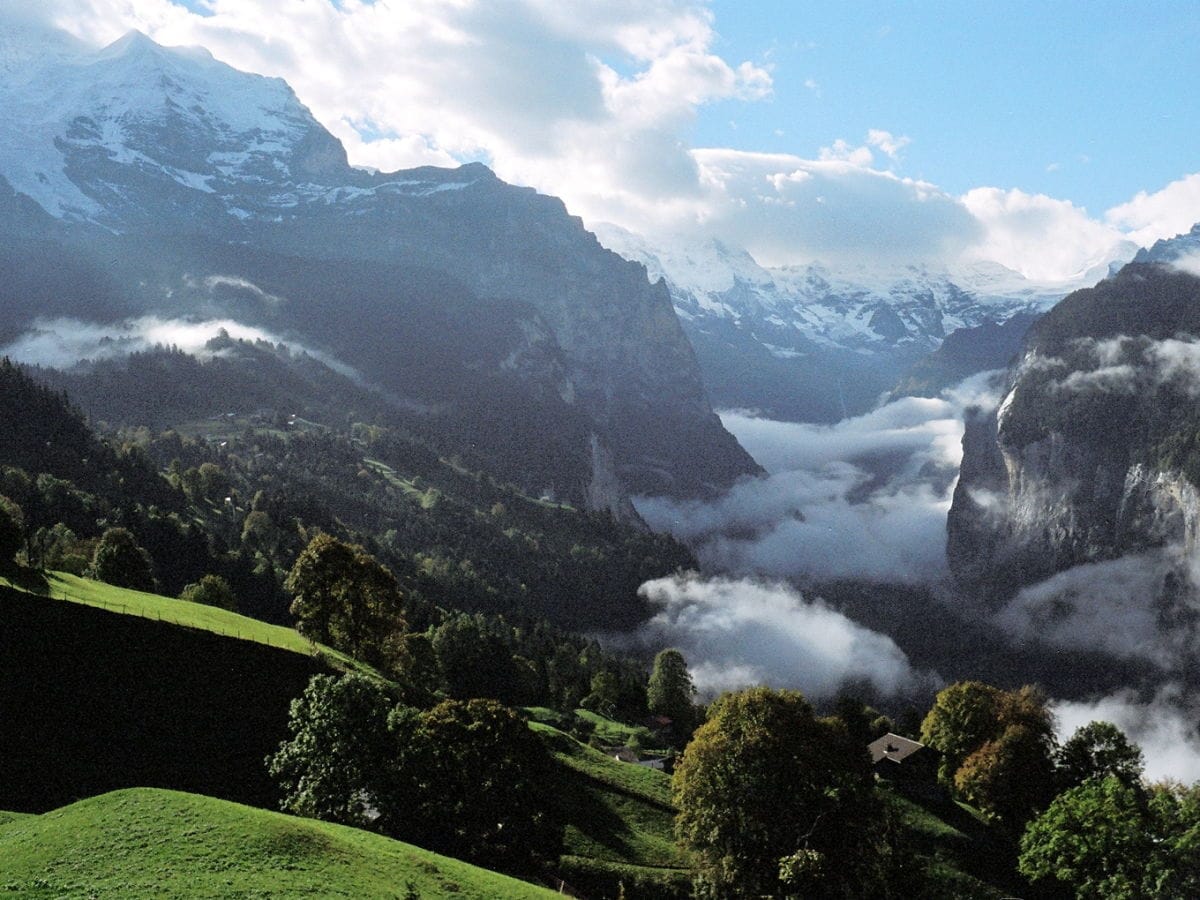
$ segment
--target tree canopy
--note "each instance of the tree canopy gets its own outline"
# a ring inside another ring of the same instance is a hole
[[[202,577],[199,581],[186,585],[180,595],[181,600],[209,605],[236,612],[238,607],[237,599],[228,581],[220,575],[209,574]]]
[[[394,749],[388,733],[388,716],[396,702],[382,682],[353,673],[338,678],[330,675],[315,675],[301,696],[291,703],[288,728],[291,736],[268,761],[268,770],[282,789],[281,808],[287,812],[360,827],[374,827],[372,807],[386,790],[388,767],[395,764]]]
[[[318,533],[297,558],[285,581],[285,588],[294,596],[291,608],[300,632],[314,641],[325,643],[389,671],[395,671],[401,663],[402,637],[406,627],[399,588],[394,576],[359,545],[345,543],[326,533]]]
[[[649,711],[653,714],[667,717],[672,720],[672,730],[681,747],[686,742],[695,725],[695,714],[694,699],[696,691],[683,654],[677,649],[667,648],[656,654],[647,687],[647,700]]]
[[[524,872],[561,852],[562,828],[542,794],[553,764],[543,744],[520,718],[494,700],[445,701],[425,712],[399,703],[385,684],[354,674],[338,678],[317,675],[291,708],[290,737],[268,761],[268,769],[281,787],[285,811],[368,828],[438,851],[510,872]]]
[[[1010,692],[974,680],[953,684],[939,692],[921,727],[921,740],[942,753],[938,777],[993,818],[1016,830],[1023,826],[1031,816],[1046,805],[1054,795],[1054,724],[1043,693],[1030,685]]]
[[[722,695],[712,704],[707,721],[697,729],[673,775],[673,795],[679,810],[675,830],[682,843],[697,854],[702,879],[714,896],[737,897],[793,892],[805,896],[865,896],[877,885],[879,841],[875,830],[879,819],[869,762],[863,746],[853,743],[840,725],[817,718],[801,693],[758,688]]]
[[[1132,786],[1139,781],[1145,768],[1141,748],[1130,742],[1124,733],[1110,722],[1094,721],[1079,728],[1061,747],[1057,756],[1057,767],[1060,784],[1064,789],[1077,786],[1091,778],[1114,776]]]
[[[139,545],[131,532],[121,527],[106,529],[96,546],[89,570],[91,577],[121,587],[144,591],[154,591],[156,584],[149,554]]]
[[[1166,783],[1146,789],[1112,775],[1090,779],[1060,794],[1027,828],[1020,842],[1019,871],[1036,883],[1055,884],[1073,891],[1077,898],[1166,900],[1200,895],[1200,797],[1195,786],[1186,788]]]

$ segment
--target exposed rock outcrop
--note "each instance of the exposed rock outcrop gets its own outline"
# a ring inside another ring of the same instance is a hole
[[[1072,567],[1167,547],[1176,548],[1182,565],[1200,549],[1200,455],[1200,422],[1196,403],[1200,386],[1200,279],[1159,265],[1132,264],[1095,288],[1074,293],[1033,326],[1024,354],[1009,375],[1006,394],[996,410],[973,412],[967,423],[961,472],[948,522],[948,560],[957,580],[969,593],[1000,604],[1021,588]]]

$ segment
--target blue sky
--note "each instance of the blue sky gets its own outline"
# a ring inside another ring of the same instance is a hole
[[[1063,283],[1106,268],[1108,261],[1200,222],[1200,123],[1191,96],[1200,79],[1200,4],[1076,2],[812,2],[766,0],[256,0],[0,0],[0,8],[38,16],[99,46],[136,27],[164,45],[200,45],[238,69],[285,78],[322,124],[343,141],[352,162],[384,170],[485,160],[504,179],[559,196],[588,223],[611,222],[660,242],[721,240],[770,265],[821,261],[834,264],[997,262],[1036,280]]]
[[[1194,95],[1200,80],[1200,3],[1023,2],[889,3],[839,3],[717,0],[714,4],[717,52],[732,58],[760,60],[770,64],[775,92],[770,100],[751,104],[724,102],[701,111],[693,134],[697,144],[811,154],[837,137],[860,141],[870,127],[910,137],[899,170],[959,194],[983,183],[1066,197],[1096,213],[1196,170],[1200,136],[1200,107]]]

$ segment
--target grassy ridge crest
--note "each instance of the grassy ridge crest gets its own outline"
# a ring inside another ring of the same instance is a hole
[[[382,836],[338,825],[299,818],[207,797],[159,789],[128,789],[94,797],[39,816],[18,819],[0,830],[0,889],[24,897],[82,898],[104,896],[128,898],[291,897],[457,897],[466,900],[551,897],[553,892]]]

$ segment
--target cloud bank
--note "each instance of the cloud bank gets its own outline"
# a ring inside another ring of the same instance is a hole
[[[732,574],[820,580],[850,578],[887,582],[926,583],[939,580],[946,572],[945,525],[961,456],[962,414],[966,406],[995,404],[994,373],[984,373],[935,399],[902,398],[869,413],[829,426],[776,422],[740,412],[724,412],[721,420],[768,472],[766,477],[742,480],[714,502],[676,501],[663,498],[636,498],[637,509],[655,530],[667,530],[694,547],[704,569]]]
[[[312,356],[342,374],[357,380],[362,378],[355,370],[329,355],[286,340],[259,328],[247,326],[230,319],[210,319],[198,321],[147,316],[109,324],[90,323],[68,318],[36,319],[30,329],[8,345],[0,348],[0,354],[20,363],[66,370],[80,362],[106,360],[162,347],[174,347],[189,354],[203,358],[215,355],[207,346],[211,340],[223,334],[236,340],[252,342],[263,341],[287,346],[292,352]]]
[[[1118,559],[1076,566],[1021,590],[1011,602],[996,614],[995,620],[1016,643],[1036,642],[1074,650],[1103,652],[1116,658],[1146,660],[1165,670],[1178,669],[1195,652],[1199,636],[1195,614],[1180,608],[1176,599],[1164,595],[1164,588],[1172,574],[1181,571],[1182,554],[1180,547],[1128,555]]]
[[[859,625],[817,600],[811,602],[787,585],[746,579],[706,578],[690,573],[646,582],[638,592],[660,611],[640,630],[640,638],[653,646],[676,646],[685,654],[698,689],[707,694],[758,684],[796,688],[816,700],[833,697],[843,685],[867,683],[882,695],[893,696],[935,679],[914,671],[903,653],[890,638]]]

